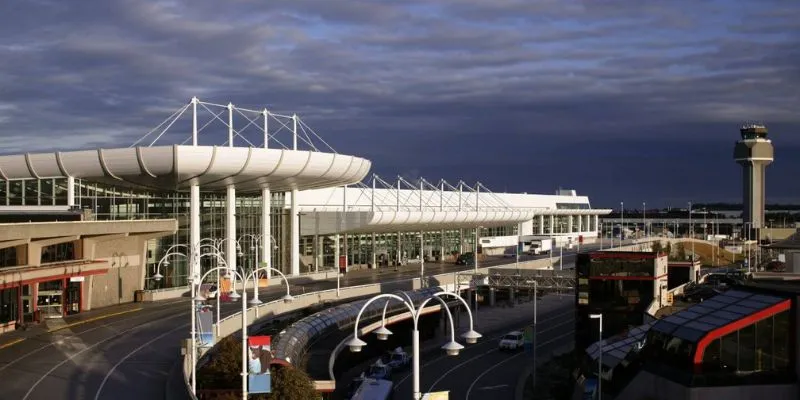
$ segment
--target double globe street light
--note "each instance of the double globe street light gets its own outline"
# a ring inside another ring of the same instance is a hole
[[[427,304],[432,300],[438,300],[446,311],[449,318],[451,341],[441,347],[449,356],[457,356],[464,346],[455,341],[455,330],[452,315],[443,296],[449,296],[459,300],[463,304],[468,313],[470,322],[469,331],[460,336],[469,344],[474,344],[482,335],[474,330],[473,317],[469,306],[461,296],[451,292],[438,292],[428,297],[417,307],[408,295],[404,293],[405,299],[395,294],[380,294],[369,299],[361,308],[355,321],[353,338],[346,343],[351,352],[359,352],[368,344],[359,338],[358,324],[364,310],[373,302],[383,298],[388,299],[384,305],[381,327],[375,331],[378,340],[387,340],[392,333],[386,326],[386,312],[389,301],[396,300],[405,305],[413,319],[412,343],[413,353],[412,359],[413,377],[413,399],[418,400],[422,397],[420,389],[420,366],[419,331],[418,327],[420,315]]]

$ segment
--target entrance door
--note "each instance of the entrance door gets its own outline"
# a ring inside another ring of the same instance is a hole
[[[62,279],[51,281],[38,283],[37,304],[37,308],[40,312],[42,318],[58,318],[63,317],[63,297],[64,291]]]
[[[78,314],[81,310],[81,282],[69,282],[66,292],[65,309],[67,315]]]

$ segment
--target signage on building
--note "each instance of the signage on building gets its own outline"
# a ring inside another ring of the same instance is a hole
[[[83,276],[73,276],[75,277],[70,277],[70,282],[83,282],[85,281],[85,277]]]

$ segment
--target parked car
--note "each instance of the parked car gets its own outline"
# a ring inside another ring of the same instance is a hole
[[[524,337],[523,332],[519,331],[512,331],[503,336],[499,343],[499,350],[515,350],[522,349],[524,345]]]
[[[456,265],[470,265],[474,263],[474,253],[472,252],[467,252],[462,254],[458,257],[456,261]]]
[[[379,379],[383,379],[390,380],[392,371],[391,367],[385,364],[379,359],[372,365],[371,365],[366,373],[366,378]]]
[[[388,352],[384,358],[383,362],[394,370],[402,369],[410,365],[411,358],[401,347],[397,347],[394,351]]]

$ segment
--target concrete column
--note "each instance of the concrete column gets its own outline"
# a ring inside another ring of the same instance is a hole
[[[319,268],[319,246],[318,244],[320,239],[319,235],[315,234],[313,238],[313,252],[314,256],[313,257],[314,268],[315,272],[318,272]]]
[[[554,235],[555,233],[555,228],[554,230],[555,222],[555,217],[552,215],[549,216],[550,220],[550,224],[549,231],[550,235]]]
[[[200,196],[199,185],[190,185],[190,192],[190,248],[196,246],[200,240]],[[200,267],[199,253],[193,249],[189,251],[195,254],[187,254],[190,258],[190,277],[195,276],[199,279]]]
[[[568,217],[567,230],[568,233],[572,233],[573,231],[573,221],[575,216],[573,215],[571,215]]]
[[[464,233],[463,229],[459,229],[459,254],[463,254],[464,252]]]
[[[496,300],[496,289],[494,288],[490,288],[489,291],[489,305],[491,306],[495,306]]]
[[[316,256],[316,260],[315,258],[316,265],[320,267],[324,267],[324,242],[325,236],[319,237],[318,235],[317,240],[315,246],[317,247]]]
[[[595,215],[594,218],[594,225],[592,229],[593,231],[597,232],[599,228],[599,215]]]
[[[579,215],[578,218],[578,222],[577,231],[579,232],[583,232],[583,221],[584,217],[583,215]]]
[[[334,238],[334,268],[338,273],[339,269],[340,247],[340,234],[337,233]]]
[[[300,259],[299,248],[300,236],[299,225],[298,202],[298,191],[295,189],[291,191],[291,216],[290,220],[291,234],[290,246],[291,246],[290,252],[291,258],[291,275],[296,276],[300,274]]]
[[[396,242],[397,246],[397,256],[396,267],[399,267],[400,264],[402,259],[402,248],[401,233],[397,232]]]
[[[76,205],[75,204],[75,181],[74,177],[68,175],[67,180],[67,205],[71,207]],[[92,210],[93,212],[97,210]],[[24,189],[24,184],[23,187]]]
[[[261,251],[262,253],[260,259],[268,266],[273,267],[271,258],[273,246],[273,240],[271,234],[271,192],[269,188],[262,188],[262,205],[261,228],[261,241],[262,246]],[[266,274],[267,278],[271,278],[271,270],[267,269]]]
[[[445,261],[444,260],[446,255],[445,254],[445,247],[444,243],[445,239],[445,230],[441,230],[440,233],[440,263]]]
[[[377,259],[376,250],[377,250],[376,237],[375,233],[371,233],[371,250],[372,256],[371,254],[372,266],[373,268],[377,268],[376,261],[377,263]]]
[[[229,269],[233,270],[237,270],[237,264],[236,233],[236,191],[234,185],[228,185],[226,188],[226,205],[225,254],[225,260]]]
[[[346,232],[343,236],[343,248],[344,256],[345,272],[349,272],[349,246],[348,235]]]
[[[539,220],[539,225],[538,232],[536,232],[540,235],[544,235],[545,234],[544,225],[544,215],[540,215],[538,216]]]

